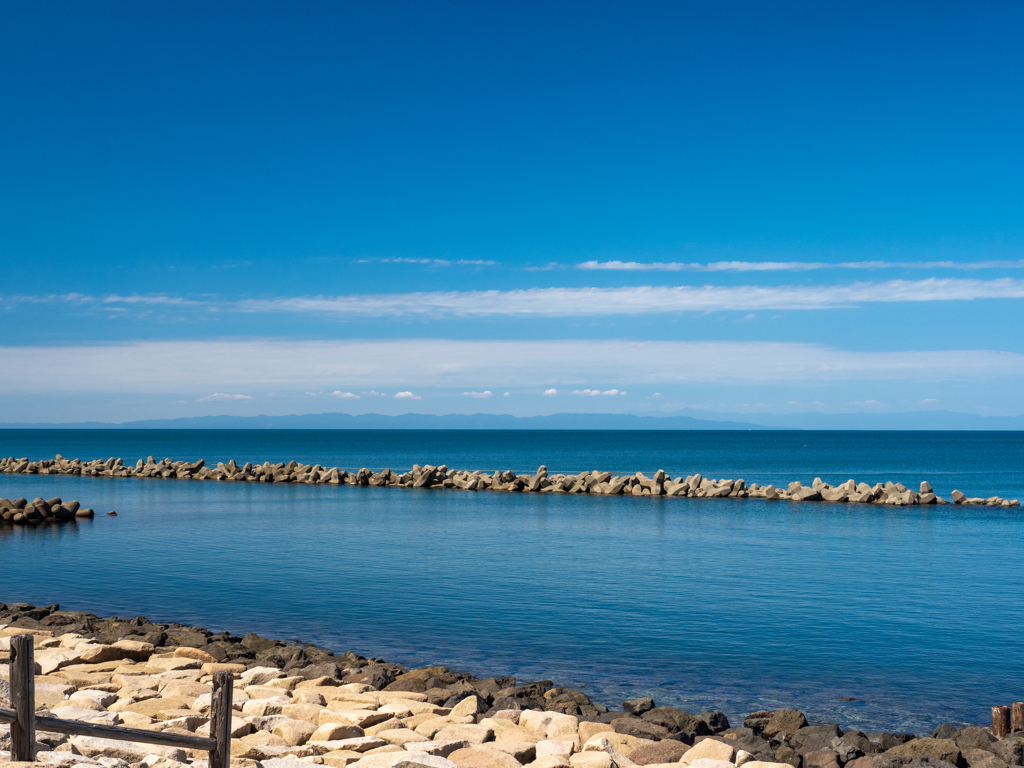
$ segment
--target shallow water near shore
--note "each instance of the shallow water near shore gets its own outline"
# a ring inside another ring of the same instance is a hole
[[[579,687],[608,706],[639,694],[692,711],[723,709],[732,718],[755,709],[796,705],[814,719],[870,730],[930,731],[939,722],[986,722],[991,705],[1020,699],[1024,688],[1024,561],[1024,516],[1003,509],[812,504],[747,500],[653,499],[183,481],[0,475],[0,496],[76,498],[101,516],[60,527],[0,529],[0,601],[24,600],[105,614],[136,615],[321,644],[411,665],[438,663],[484,676],[509,674]],[[0,432],[0,455],[98,457],[315,461],[350,468],[442,463],[461,468],[637,471],[737,477],[761,483],[796,479],[929,481],[946,497],[953,486],[976,495],[1024,496],[1024,436],[1016,433],[420,433],[124,432]]]

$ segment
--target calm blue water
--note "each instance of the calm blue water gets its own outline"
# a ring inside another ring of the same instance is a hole
[[[504,673],[580,687],[610,706],[639,694],[692,711],[721,708],[732,717],[755,709],[797,705],[812,718],[863,728],[927,732],[940,722],[985,722],[991,705],[1020,699],[1024,690],[1024,561],[1024,515],[990,508],[892,508],[776,502],[502,494],[367,488],[0,475],[0,495],[76,498],[101,512],[115,508],[120,515],[59,527],[0,529],[0,601],[60,602],[66,608],[179,621],[308,641],[413,665],[439,663],[485,676]],[[109,432],[0,432],[0,454],[17,456],[142,457],[316,461],[345,467],[408,468],[414,462],[473,468],[636,471],[740,477],[761,483],[795,479],[929,481],[945,496],[955,486],[971,494],[1024,498],[1024,434],[680,433]]]

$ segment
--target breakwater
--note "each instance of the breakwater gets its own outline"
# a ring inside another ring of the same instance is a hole
[[[362,468],[355,472],[294,461],[262,464],[247,462],[240,466],[233,460],[209,468],[203,459],[193,461],[155,460],[152,456],[128,466],[120,457],[87,461],[69,460],[58,454],[54,459],[38,460],[11,457],[0,459],[0,473],[75,475],[118,478],[181,479],[235,482],[293,483],[532,493],[550,493],[705,498],[754,498],[803,502],[865,503],[907,506],[949,503],[1006,507],[1019,507],[1019,500],[997,497],[972,497],[954,489],[950,501],[937,496],[928,481],[921,481],[916,491],[894,481],[871,485],[851,479],[835,486],[816,478],[809,487],[796,480],[785,487],[749,485],[742,479],[707,478],[699,474],[671,478],[660,468],[649,478],[641,472],[619,476],[597,470],[571,474],[550,474],[544,465],[532,474],[518,474],[511,470],[487,472],[452,469],[445,465],[416,465],[408,472]]]
[[[64,501],[58,496],[45,501],[41,496],[29,501],[23,497],[13,500],[0,497],[0,522],[22,525],[27,524],[31,525],[46,522],[64,523],[76,520],[93,518],[96,514],[92,508],[83,508],[78,500]],[[109,515],[117,515],[112,510]]]
[[[986,727],[940,724],[928,735],[863,731],[815,721],[796,708],[753,711],[734,726],[723,711],[692,713],[639,696],[613,705],[594,701],[581,690],[562,687],[549,680],[523,681],[507,676],[482,677],[437,665],[414,669],[349,652],[339,654],[310,644],[152,621],[143,617],[109,618],[22,603],[0,604],[0,661],[7,661],[11,636],[30,633],[36,648],[36,710],[63,719],[177,733],[208,734],[213,673],[230,672],[234,679],[231,762],[243,768],[290,768],[309,762],[339,768],[624,768],[649,765],[700,768],[898,768],[1002,768],[1024,764],[1024,734],[1017,716],[996,733]],[[204,765],[205,753],[42,732],[37,735],[38,762],[59,766],[109,766],[116,759],[136,768],[178,768]],[[0,726],[0,761],[9,745],[8,726]],[[0,700],[9,696],[9,688],[0,679]]]

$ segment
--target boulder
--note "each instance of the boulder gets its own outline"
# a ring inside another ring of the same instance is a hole
[[[1008,768],[1008,764],[991,752],[982,749],[971,747],[962,750],[962,754],[970,768]]]
[[[381,753],[366,756],[348,765],[350,768],[457,768],[456,764],[445,758],[424,753],[400,751],[401,752]]]
[[[840,729],[833,724],[818,726],[805,726],[798,729],[794,732],[786,731],[790,738],[791,745],[801,754],[820,750],[830,746],[832,741],[840,735]]]
[[[432,736],[433,740],[442,741],[454,741],[461,740],[473,744],[481,744],[494,740],[494,730],[480,725],[464,724],[454,724],[441,729]]]
[[[459,768],[521,768],[521,763],[505,752],[477,747],[471,747],[454,751],[449,755],[448,760]]]
[[[685,734],[685,740],[692,744],[697,736],[712,735],[712,730],[707,722],[681,710],[673,707],[658,707],[643,714],[642,718],[645,722],[660,726],[669,732]]]
[[[673,740],[664,740],[653,744],[643,745],[628,753],[629,759],[636,764],[643,766],[662,763],[678,763],[689,748],[681,742]],[[581,724],[581,739],[582,737],[582,726],[585,724]]]
[[[362,737],[364,733],[363,729],[353,725],[345,723],[327,723],[318,727],[309,737],[309,741],[333,741],[357,738]]]
[[[303,720],[287,720],[278,724],[272,729],[272,733],[284,739],[289,746],[295,746],[305,744],[317,730],[312,724]]]
[[[764,736],[769,739],[779,733],[784,732],[788,734],[794,734],[801,728],[807,726],[807,720],[803,713],[797,710],[791,709],[780,709],[775,711],[766,724],[763,731]]]
[[[952,739],[922,738],[906,742],[890,749],[883,754],[898,757],[929,757],[965,768],[966,764],[956,743]]]
[[[669,735],[668,729],[662,726],[634,717],[623,717],[612,721],[611,725],[617,733],[658,741],[665,738]]]
[[[712,739],[703,739],[685,752],[679,761],[682,765],[689,765],[697,760],[706,759],[731,762],[735,754],[734,746]]]
[[[639,716],[655,708],[654,700],[648,696],[643,698],[632,699],[623,702],[623,709],[627,712]]]
[[[999,740],[989,731],[980,727],[966,727],[955,731],[951,737],[959,749],[963,752],[970,748],[985,750],[991,753],[996,753],[995,745],[999,744]]]
[[[571,756],[569,761],[571,768],[613,768],[614,764],[610,755],[603,751],[585,751]]]
[[[722,711],[699,713],[696,718],[707,723],[712,732],[716,734],[731,728],[727,717]]]

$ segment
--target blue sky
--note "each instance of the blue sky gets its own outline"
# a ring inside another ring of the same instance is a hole
[[[0,27],[0,175],[0,421],[119,420],[226,413],[498,412],[521,415],[573,411],[670,413],[683,409],[741,412],[953,410],[1002,416],[1024,413],[1024,142],[1023,6],[1018,3],[621,3],[133,4],[7,4]]]

